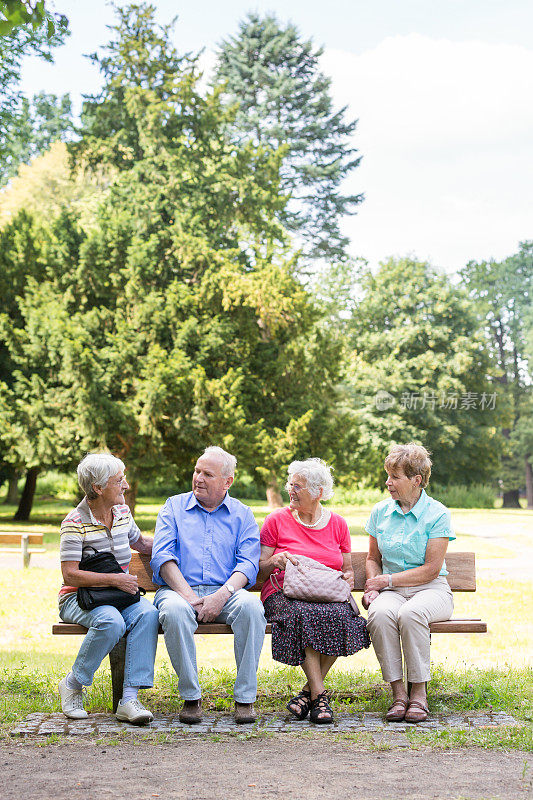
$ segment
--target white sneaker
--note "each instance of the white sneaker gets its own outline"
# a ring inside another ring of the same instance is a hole
[[[153,714],[147,709],[146,709],[138,699],[132,699],[125,703],[119,702],[116,713],[117,719],[129,722],[133,724],[140,725],[149,723],[153,721]]]
[[[60,695],[62,712],[69,718],[74,719],[79,719],[86,718],[88,715],[83,706],[83,695],[81,690],[73,690],[69,689],[66,683],[66,677],[59,683],[58,687]]]

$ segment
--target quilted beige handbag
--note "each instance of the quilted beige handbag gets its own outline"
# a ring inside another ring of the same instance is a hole
[[[271,583],[276,588],[282,590],[285,595],[291,598],[311,602],[349,602],[356,615],[360,613],[356,602],[351,593],[348,583],[343,577],[341,571],[335,570],[309,557],[297,555],[298,563],[294,564],[288,559],[285,569],[283,587],[280,587],[274,573],[270,577]]]

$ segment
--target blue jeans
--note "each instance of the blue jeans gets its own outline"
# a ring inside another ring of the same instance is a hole
[[[234,648],[237,670],[237,675],[234,687],[234,698],[236,702],[251,703],[255,701],[257,692],[257,670],[265,633],[266,622],[261,601],[245,589],[240,589],[228,599],[215,622],[230,624],[234,634]],[[191,701],[201,698],[201,691],[198,678],[194,634],[198,626],[195,611],[189,603],[167,585],[157,590],[153,603],[159,610],[159,617],[164,633],[166,646],[171,662],[178,677],[178,689],[183,700]],[[203,585],[191,588],[199,598],[216,592],[221,587]]]
[[[84,686],[91,686],[95,672],[103,660],[122,637],[126,635],[126,646],[124,680],[124,686],[148,688],[153,685],[155,656],[157,644],[159,619],[157,610],[150,602],[143,598],[121,611],[112,606],[101,606],[91,611],[85,611],[79,606],[75,593],[62,602],[60,610],[60,617],[64,622],[80,624],[88,628],[72,669],[75,678]]]

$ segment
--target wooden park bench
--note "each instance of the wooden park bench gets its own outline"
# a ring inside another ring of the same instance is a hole
[[[28,567],[30,562],[31,554],[47,552],[44,548],[34,549],[29,549],[29,545],[43,545],[43,534],[26,531],[0,531],[0,554],[12,552],[20,552],[22,556],[22,563],[23,567]],[[3,545],[11,545],[9,544],[18,545],[17,547],[3,547]]]
[[[453,592],[476,592],[475,557],[474,552],[456,552],[446,554],[446,565],[449,572],[448,581]],[[477,618],[453,618],[447,621],[430,623],[431,633],[487,633],[487,623]],[[124,674],[125,638],[123,638],[109,654],[113,692],[113,709],[115,712],[122,693]],[[145,588],[147,592],[155,592],[159,587],[153,583],[149,556],[133,553],[130,569],[130,573],[137,575],[139,585]],[[355,592],[363,592],[366,577],[365,568],[367,552],[354,552],[351,557],[355,576]],[[84,635],[88,630],[81,625],[61,622],[52,625],[52,634],[57,635]],[[217,623],[200,623],[195,634],[232,634],[230,625]],[[249,591],[260,591],[262,584],[257,584]],[[267,624],[266,632],[270,633],[271,624]]]

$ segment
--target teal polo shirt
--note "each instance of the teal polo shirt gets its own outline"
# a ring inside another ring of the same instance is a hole
[[[382,559],[382,569],[384,574],[400,572],[421,566],[425,563],[426,546],[429,539],[446,537],[451,541],[456,538],[452,529],[450,512],[443,504],[429,497],[423,489],[422,494],[414,507],[406,513],[403,512],[398,502],[390,498],[375,505],[365,526],[365,530],[376,539]],[[448,575],[444,561],[440,575]]]

